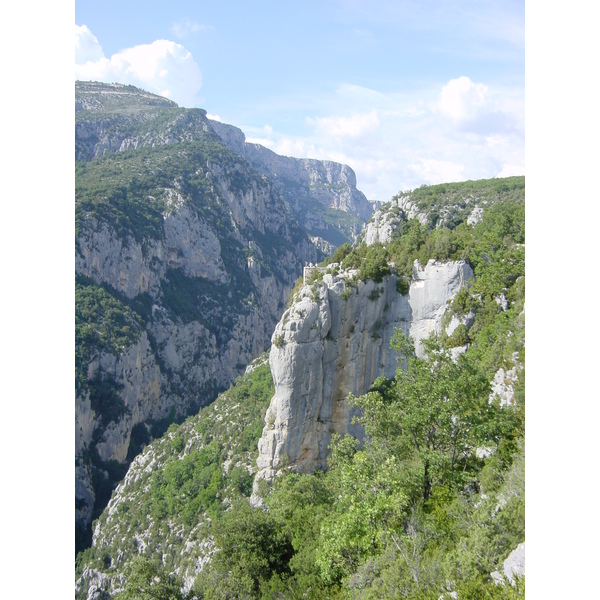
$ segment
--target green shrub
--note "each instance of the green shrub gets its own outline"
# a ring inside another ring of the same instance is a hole
[[[185,446],[185,442],[184,438],[180,435],[176,435],[171,441],[171,446],[174,452],[179,453],[183,450]]]
[[[345,243],[338,247],[335,251],[331,258],[330,263],[342,263],[343,259],[352,251],[351,247],[349,243]]]
[[[387,258],[387,252],[381,245],[376,245],[369,247],[364,258],[361,262],[359,268],[359,278],[364,281],[371,279],[377,283],[381,283],[384,277],[390,273],[390,269]]]
[[[243,496],[248,497],[251,495],[252,491],[254,476],[244,467],[235,467],[230,471],[228,478],[232,486]]]
[[[368,296],[369,300],[374,301],[378,300],[381,295],[381,288],[374,288]]]
[[[459,324],[453,332],[448,338],[446,342],[447,347],[457,347],[467,345],[470,341],[467,328],[464,324]]]
[[[400,275],[396,281],[396,291],[400,294],[404,296],[408,294],[410,289],[410,285],[406,278],[402,275]]]
[[[97,285],[87,278],[77,277],[75,291],[75,341],[76,383],[78,392],[83,392],[87,387],[87,368],[94,355],[102,351],[112,354],[118,355],[126,348],[133,344],[139,339],[142,329],[142,320],[139,315],[126,304],[120,294],[110,288]]]

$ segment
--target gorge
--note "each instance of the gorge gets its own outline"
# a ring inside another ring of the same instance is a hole
[[[375,210],[357,188],[353,170],[339,163],[283,157],[246,140],[238,128],[208,119],[203,109],[181,109],[170,101],[127,85],[76,83],[76,521],[78,529],[76,599],[135,598],[142,590],[173,598],[299,598],[310,592],[314,598],[431,597],[520,597],[520,570],[510,570],[512,585],[500,573],[524,561],[524,474],[525,254],[523,177],[424,186],[399,194]],[[402,334],[414,344],[414,353],[391,341]]]

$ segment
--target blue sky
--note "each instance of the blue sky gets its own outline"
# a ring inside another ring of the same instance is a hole
[[[212,117],[242,128],[249,141],[256,141],[283,155],[335,160],[349,164],[357,174],[358,187],[371,199],[388,201],[395,192],[425,184],[525,173],[524,118],[524,2],[473,0],[426,1],[386,0],[306,0],[302,2],[260,1],[189,2],[183,1],[125,2],[77,0],[75,4],[77,78],[130,83],[169,97],[182,106],[204,107]]]

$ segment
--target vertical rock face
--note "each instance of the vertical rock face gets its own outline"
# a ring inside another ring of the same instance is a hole
[[[337,246],[344,242],[355,240],[363,225],[372,214],[373,208],[364,195],[356,187],[356,177],[354,171],[346,165],[330,161],[293,158],[280,155],[258,144],[246,142],[243,132],[236,127],[215,121],[210,121],[210,126],[228,148],[243,157],[258,171],[264,174],[272,181],[274,186],[290,203],[291,209],[311,234]],[[332,219],[331,209],[345,213],[344,219]]]
[[[447,309],[447,301],[453,298],[457,291],[463,286],[465,282],[473,277],[472,269],[463,261],[448,262],[446,263],[430,260],[424,269],[416,260],[413,269],[413,278],[409,291],[409,300],[412,311],[409,334],[415,341],[417,352],[420,356],[420,343],[422,339],[427,338],[432,332],[441,333],[441,320]]]
[[[420,212],[409,197],[404,197],[396,196],[388,203],[376,209],[361,233],[361,236],[367,245],[372,245],[376,243],[386,244],[392,240],[393,234],[399,232],[403,222],[416,218],[423,224],[427,224],[428,218],[426,212]]]
[[[393,233],[399,230],[405,215],[399,207],[397,200],[392,200],[390,204],[376,209],[361,234],[364,238],[365,243],[370,246],[376,243],[386,244],[391,241]]]
[[[127,455],[132,426],[148,420],[164,418],[170,410],[169,402],[161,393],[161,374],[150,345],[147,333],[143,332],[137,343],[130,346],[118,356],[101,352],[88,366],[88,376],[91,380],[100,372],[107,374],[122,386],[120,393],[126,411],[122,419],[110,422],[104,429],[102,438],[95,446],[102,460],[116,460],[123,463]],[[101,426],[99,420],[93,416],[88,395],[76,399],[76,453],[83,451],[91,442],[95,429]]]
[[[228,280],[222,258],[220,242],[213,229],[185,205],[179,205],[164,217],[164,239],[136,241],[132,236],[120,236],[115,229],[94,219],[90,219],[82,229],[77,241],[76,273],[86,276],[99,283],[106,283],[130,299],[141,293],[149,292],[154,296],[158,295],[160,284],[168,268],[182,268],[186,275],[224,282]]]
[[[352,423],[353,412],[347,401],[348,394],[365,394],[378,376],[393,377],[397,366],[397,354],[389,347],[396,328],[415,338],[418,355],[422,351],[420,341],[433,332],[440,333],[447,302],[474,273],[464,261],[441,263],[431,260],[424,269],[417,261],[414,268],[414,279],[406,297],[396,291],[396,276],[390,275],[379,284],[372,281],[361,283],[353,279],[354,271],[323,274],[322,283],[305,286],[292,306],[285,311],[273,334],[270,363],[276,391],[266,415],[263,433],[259,442],[258,477],[270,481],[281,466],[288,465],[300,472],[309,472],[326,467],[332,433],[362,435],[360,427]]]

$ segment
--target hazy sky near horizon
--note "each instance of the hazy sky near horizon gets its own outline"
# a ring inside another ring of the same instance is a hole
[[[205,108],[212,117],[242,128],[248,140],[258,142],[283,155],[334,160],[350,165],[357,173],[357,186],[371,199],[386,201],[396,192],[425,184],[525,174],[525,101],[524,0],[499,2],[484,0],[411,1],[407,0],[306,0],[299,2],[225,0],[221,2],[170,0],[130,1],[126,2],[75,0],[76,79],[129,83],[170,98],[181,106]]]

